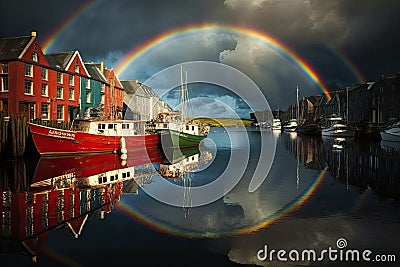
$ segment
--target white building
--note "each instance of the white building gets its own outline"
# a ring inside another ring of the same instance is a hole
[[[160,99],[160,98],[150,87],[135,80],[131,80],[127,81],[121,81],[124,89],[124,101],[125,119],[144,120],[148,120],[155,119],[160,112],[172,111],[171,107],[166,103]]]

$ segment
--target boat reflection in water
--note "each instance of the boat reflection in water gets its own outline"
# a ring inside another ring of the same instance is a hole
[[[152,164],[161,162],[161,157],[157,148],[129,153],[127,161],[122,161],[117,154],[85,155],[73,157],[51,158],[40,158],[33,164],[31,159],[17,159],[0,165],[0,193],[1,197],[0,206],[0,253],[5,253],[30,255],[35,263],[50,230],[65,227],[76,239],[80,236],[88,217],[96,217],[104,219],[105,214],[110,212],[124,191],[124,182],[137,184],[136,191],[139,185],[143,185],[151,182],[150,177],[156,172]]]
[[[332,177],[348,186],[356,186],[359,192],[363,192],[367,190],[372,190],[381,198],[391,198],[396,200],[400,200],[400,182],[398,178],[398,173],[400,173],[400,150],[392,146],[386,146],[386,143],[370,142],[366,145],[364,140],[360,140],[322,137],[306,136],[299,135],[296,139],[286,138],[284,146],[308,168],[315,169],[320,169],[327,165]]]
[[[205,150],[200,153],[199,147],[189,147],[185,148],[170,148],[163,150],[163,158],[159,166],[159,173],[163,178],[172,179],[174,183],[181,185],[183,189],[183,193],[182,208],[183,208],[185,217],[187,217],[192,206],[191,192],[193,173],[199,171],[213,159],[213,155],[210,150]]]
[[[399,218],[400,182],[398,178],[400,171],[400,152],[394,148],[384,146],[380,143],[346,139],[342,149],[334,149],[334,138],[327,139],[316,136],[306,136],[284,132],[276,134],[268,130],[236,130],[229,133],[222,129],[212,129],[205,149],[166,150],[162,153],[156,150],[145,153],[129,154],[125,164],[116,154],[65,158],[43,158],[33,165],[20,159],[0,165],[1,196],[0,201],[0,252],[16,254],[40,255],[41,263],[50,258],[46,251],[51,249],[61,257],[66,256],[83,265],[100,265],[109,259],[122,266],[132,263],[132,257],[142,265],[162,265],[187,266],[191,260],[205,260],[204,264],[212,264],[216,258],[219,266],[226,266],[232,261],[243,264],[261,263],[254,260],[256,253],[268,243],[268,248],[319,249],[335,245],[338,237],[346,238],[354,248],[367,247],[373,251],[387,253],[395,253],[399,240],[397,233]],[[232,153],[242,151],[243,138],[248,138],[250,149],[248,164],[243,176],[233,189],[218,199],[204,206],[196,206],[196,187],[210,184],[226,171]],[[249,186],[259,162],[262,137],[276,141],[275,160],[267,177],[257,190],[250,193]],[[178,196],[179,206],[166,205],[145,193],[158,190],[163,194],[171,195],[171,191],[165,189],[165,184],[171,183],[181,186]],[[58,233],[65,229],[74,237],[85,236],[75,241]],[[112,210],[105,223],[99,221]],[[229,141],[236,145],[233,150]],[[182,261],[175,263],[183,255]]]

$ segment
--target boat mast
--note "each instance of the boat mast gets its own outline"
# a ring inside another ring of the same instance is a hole
[[[297,115],[296,113],[297,118],[295,119],[299,120],[299,89],[297,84],[296,89],[296,95],[297,109]]]
[[[181,80],[180,91],[180,95],[181,113],[181,119],[183,123],[186,123],[186,119],[185,112],[186,114],[185,105],[186,105],[185,100],[185,91],[183,73],[183,68],[181,65]]]
[[[346,93],[347,97],[346,102],[346,121],[348,124],[349,120],[348,114],[349,106],[349,91],[347,85],[346,88]]]

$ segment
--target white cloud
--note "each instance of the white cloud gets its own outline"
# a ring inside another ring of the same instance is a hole
[[[270,3],[277,2],[277,0],[225,0],[224,3],[227,6],[231,8],[239,8],[243,7],[252,8],[262,7],[265,3]]]

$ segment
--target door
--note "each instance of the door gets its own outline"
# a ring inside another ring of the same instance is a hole
[[[35,115],[35,106],[33,102],[19,102],[19,114],[24,114],[27,119],[27,121],[30,121],[34,119]]]

